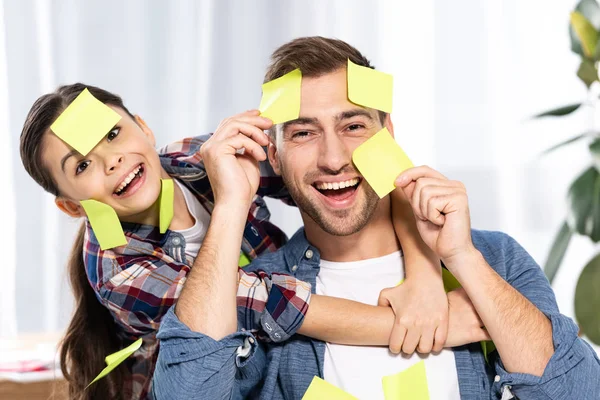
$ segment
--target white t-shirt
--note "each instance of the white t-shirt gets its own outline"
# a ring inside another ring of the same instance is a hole
[[[183,235],[186,243],[185,250],[186,255],[195,258],[197,255],[207,232],[210,220],[210,215],[204,208],[198,200],[189,189],[175,179],[174,180],[183,192],[185,201],[190,214],[194,217],[195,221],[194,225],[187,229],[174,231]]]
[[[386,347],[366,346],[349,346],[327,343],[324,361],[324,379],[360,399],[384,399],[382,380],[384,376],[395,375],[424,359],[430,398],[435,399],[459,400],[460,398],[454,351],[445,349],[437,355],[431,354],[422,356],[415,352],[412,356],[392,354]],[[382,289],[395,286],[404,278],[404,262],[400,251],[382,257],[354,262],[332,262],[321,260],[321,268],[316,280],[316,294],[349,299],[371,305],[376,305]]]

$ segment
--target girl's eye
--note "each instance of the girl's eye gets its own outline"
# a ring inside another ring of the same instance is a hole
[[[107,135],[107,141],[110,142],[114,139],[119,135],[120,129],[119,127],[114,127]]]
[[[81,173],[89,166],[90,162],[91,161],[87,160],[79,163],[76,168],[76,175],[80,174]]]

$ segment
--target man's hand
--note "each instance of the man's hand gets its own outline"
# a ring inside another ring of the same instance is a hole
[[[448,348],[491,339],[473,305],[463,288],[459,288],[448,293],[449,316],[448,333],[447,339],[444,347]]]
[[[224,204],[241,203],[249,206],[258,188],[260,176],[260,172],[258,162],[266,159],[266,154],[262,147],[268,145],[268,138],[264,131],[272,126],[272,121],[259,116],[259,110],[251,110],[223,120],[209,140],[202,145],[200,152],[210,181],[216,204]]]
[[[450,270],[451,259],[460,258],[465,254],[472,254],[475,249],[471,239],[470,215],[466,190],[464,185],[458,181],[451,181],[438,172],[426,166],[421,166],[404,171],[396,180],[396,186],[402,188],[410,202],[417,221],[417,227],[423,240],[440,257]]]
[[[391,352],[396,354],[402,351],[407,354],[412,354],[416,349],[419,353],[426,354],[432,351],[439,352],[444,346],[448,332],[448,301],[441,282],[434,280],[417,280],[413,278],[405,281],[397,287],[384,289],[379,295],[378,306],[390,306],[395,314],[395,322],[389,340],[389,348]]]

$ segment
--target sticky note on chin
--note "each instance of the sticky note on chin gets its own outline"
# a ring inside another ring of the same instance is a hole
[[[107,375],[129,357],[136,351],[141,347],[143,341],[142,337],[129,346],[117,352],[110,355],[105,358],[105,362],[107,365],[93,381],[88,384],[88,387],[100,379],[101,379]]]
[[[80,202],[85,211],[93,230],[102,250],[113,248],[127,244],[127,242],[117,215],[113,208],[96,200],[91,199],[89,200],[84,200]]]
[[[357,65],[348,59],[347,72],[348,99],[353,103],[366,107],[376,109],[388,113],[392,113],[393,83],[393,76],[370,68]]]
[[[382,381],[384,394],[386,400],[406,399],[417,400],[429,400],[429,394],[424,360],[420,362],[397,374],[389,376],[383,377]]]
[[[302,398],[302,400],[321,400],[325,399],[330,400],[358,400],[357,398],[351,395],[339,388],[331,384],[316,376],[315,376],[312,381],[309,387]]]
[[[174,213],[174,183],[172,179],[161,179],[161,192],[159,202],[160,202],[159,207],[159,225],[160,233],[165,233],[169,227],[173,217]]]
[[[51,125],[51,130],[60,138],[84,156],[88,154],[119,121],[121,117],[118,113],[94,97],[86,87],[81,93],[59,116],[55,122]]]
[[[300,69],[296,69],[278,78],[262,85],[262,89],[263,93],[259,109],[263,117],[271,119],[275,125],[276,124],[298,119],[300,111],[301,87],[302,74]]]
[[[383,129],[370,138],[353,151],[352,160],[359,171],[371,186],[380,198],[382,198],[395,189],[394,182],[398,175],[408,168],[412,168],[413,164],[403,150],[395,141],[387,129]]]

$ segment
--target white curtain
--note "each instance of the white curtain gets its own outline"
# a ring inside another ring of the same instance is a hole
[[[543,263],[552,239],[565,214],[564,195],[571,180],[589,161],[583,142],[541,159],[538,155],[544,148],[585,130],[590,118],[583,112],[573,117],[550,121],[529,121],[536,112],[585,98],[585,87],[576,79],[577,57],[570,53],[567,30],[568,16],[576,1],[561,2],[504,0],[423,1],[268,1],[204,0],[148,1],[4,0],[4,25],[0,25],[0,39],[4,36],[5,52],[0,46],[0,80],[8,78],[0,93],[0,129],[4,138],[2,163],[8,164],[5,186],[13,188],[15,195],[13,233],[7,242],[14,260],[4,266],[15,287],[1,295],[3,304],[15,304],[19,331],[61,330],[69,320],[72,304],[64,266],[78,222],[59,214],[50,198],[26,175],[18,156],[18,140],[24,117],[35,98],[61,84],[83,81],[121,94],[130,110],[144,117],[162,145],[179,138],[212,131],[222,118],[258,105],[263,73],[272,50],[297,36],[320,35],[344,39],[364,52],[378,68],[395,76],[394,120],[398,139],[415,163],[432,165],[451,178],[464,181],[468,188],[474,228],[506,231],[520,241],[539,263]],[[562,312],[573,317],[573,293],[578,274],[595,249],[586,239],[576,238],[554,285]],[[269,200],[275,222],[291,235],[302,223],[297,211]]]

